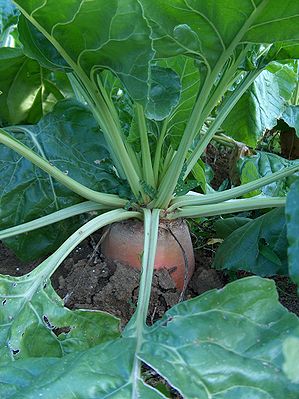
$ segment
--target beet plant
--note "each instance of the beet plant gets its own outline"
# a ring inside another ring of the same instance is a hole
[[[273,282],[259,277],[246,278],[177,305],[151,326],[146,324],[160,221],[172,232],[174,220],[205,217],[259,209],[280,208],[283,216],[286,204],[289,248],[289,273],[295,282],[299,282],[298,255],[298,163],[284,165],[233,188],[218,192],[209,189],[201,156],[221,127],[230,133],[233,111],[241,107],[248,90],[264,84],[257,80],[264,72],[265,85],[279,73],[284,74],[279,95],[286,97],[295,90],[297,76],[288,63],[299,55],[299,4],[291,0],[202,1],[198,0],[66,0],[58,3],[50,0],[15,0],[14,5],[1,1],[1,40],[0,57],[1,149],[1,239],[25,260],[54,252],[31,272],[20,277],[0,276],[0,392],[1,398],[166,398],[167,394],[148,384],[142,371],[142,364],[154,370],[185,398],[217,399],[252,398],[297,399],[299,394],[293,354],[299,339],[299,320],[279,304]],[[142,264],[137,311],[121,333],[115,317],[104,312],[67,309],[51,286],[50,277],[75,247],[88,236],[102,227],[129,219],[140,220],[144,225],[143,247],[137,250]],[[177,286],[185,288],[192,261],[190,250],[180,244],[185,261],[184,281]],[[264,188],[283,181],[285,190],[269,194]],[[11,27],[15,23],[19,9],[17,34]],[[14,47],[7,47],[9,37],[17,43]],[[261,254],[269,260],[269,252],[264,248]],[[83,224],[82,214],[87,214],[90,220]],[[201,186],[201,194],[191,190],[197,186]],[[246,229],[241,245],[246,245]],[[272,253],[272,263],[279,262]]]

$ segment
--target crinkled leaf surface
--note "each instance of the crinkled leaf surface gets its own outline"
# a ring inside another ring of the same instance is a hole
[[[103,136],[90,112],[81,104],[71,100],[64,100],[56,105],[54,111],[46,116],[37,125],[21,127],[21,132],[13,134],[21,141],[74,179],[90,188],[100,191],[115,193],[120,182],[112,171],[109,156]],[[0,188],[0,225],[2,229],[26,222],[82,201],[81,197],[67,189],[37,167],[5,146],[0,145],[0,171],[1,175]],[[10,247],[23,259],[29,259],[36,258],[55,249],[73,232],[80,222],[80,218],[74,218],[58,224],[5,240],[6,244]]]
[[[46,35],[46,40],[22,18],[21,39],[25,46],[25,52],[36,58],[49,67],[60,67],[65,68],[66,63],[80,75],[84,73],[88,76],[97,70],[110,69],[120,78],[134,99],[146,104],[149,88],[149,62],[153,57],[154,53],[151,45],[150,30],[142,15],[142,10],[138,1],[100,0],[67,1],[60,4],[58,14],[56,2],[46,0],[43,4],[38,0],[15,1],[21,11],[35,27]],[[61,53],[58,56],[57,50]]]
[[[299,338],[297,337],[289,337],[284,341],[283,346],[283,352],[285,360],[283,367],[283,371],[292,382],[295,383],[299,384],[299,364],[298,360],[299,356]]]
[[[254,82],[237,103],[228,116],[222,126],[227,134],[248,145],[255,147],[258,140],[266,129],[271,130],[277,123],[277,119],[279,119],[286,108],[287,102],[291,97],[296,85],[297,76],[293,68],[287,64],[282,64],[274,63],[261,73]]]
[[[181,84],[179,75],[169,68],[164,68],[157,66],[153,66],[151,70],[150,88],[149,97],[146,107],[146,114],[147,118],[157,120],[157,121],[165,119],[171,112],[175,108],[179,101],[181,92]]]
[[[166,397],[147,385],[132,372],[136,345],[135,338],[118,340],[95,347],[88,350],[68,355],[62,359],[52,358],[46,358],[23,360],[11,363],[0,369],[0,393],[2,399],[34,399],[40,396],[45,399],[70,399],[75,397],[85,399],[105,398],[122,399],[130,399],[136,397],[151,399],[161,399]],[[133,396],[134,389],[138,388],[139,396]]]
[[[58,22],[55,8],[49,2],[28,18],[36,26],[34,27],[22,18],[20,24],[21,37],[25,45],[25,52],[36,58],[43,64],[50,68],[65,68],[65,60],[79,75],[83,71],[89,75],[91,71],[104,69],[108,69],[117,75],[133,98],[143,104],[149,119],[161,120],[168,116],[179,100],[181,88],[179,77],[173,70],[148,65],[154,54],[151,46],[150,31],[146,22],[142,17],[142,10],[137,1],[130,1],[122,2],[115,0],[108,4],[103,1],[92,2],[74,3],[64,12],[69,15],[71,20],[66,22],[65,17],[59,16],[63,20]],[[80,32],[86,30],[86,14],[96,22],[93,26],[98,26],[97,30],[93,29],[84,40]],[[45,28],[48,32],[48,39],[55,45],[56,49],[35,29]],[[28,10],[22,1],[23,12]],[[34,5],[30,3],[29,8],[34,10]],[[59,29],[61,23],[64,30]],[[43,47],[43,54],[39,51]],[[43,16],[47,12],[47,17]]]
[[[289,245],[288,250],[289,269],[289,273],[293,280],[299,285],[299,178],[298,181],[293,184],[287,198],[286,210],[287,226],[287,236]]]
[[[51,77],[50,72],[41,67],[37,62],[25,56],[21,49],[11,48],[0,48],[0,87],[1,91],[0,98],[0,125],[5,126],[23,123],[30,124],[36,123],[43,116],[51,110],[56,102],[64,98],[63,88],[59,88],[56,83]]]
[[[107,313],[95,311],[76,310],[72,311],[64,307],[63,302],[54,291],[49,280],[43,278],[47,260],[33,271],[21,277],[0,276],[0,365],[5,365],[9,360],[14,359],[33,357],[60,357],[68,353],[85,349],[115,338],[119,335],[119,323],[117,319]]]
[[[246,223],[244,226],[240,227],[230,234],[217,250],[213,266],[219,269],[240,270],[245,270],[263,276],[271,276],[277,274],[288,274],[287,247],[286,222],[283,208],[277,208],[257,218]]]
[[[224,53],[229,53],[229,46],[235,47],[240,43],[271,43],[276,41],[293,40],[299,39],[299,33],[295,26],[299,21],[299,3],[289,0],[282,4],[279,0],[270,1],[264,0],[243,0],[241,6],[239,0],[218,0],[214,1],[180,0],[173,1],[169,0],[140,0],[153,31],[154,44],[158,57],[168,57],[177,54],[186,54],[192,57],[197,57],[212,68]]]
[[[284,340],[291,336],[299,337],[299,322],[297,317],[282,307],[279,303],[274,283],[257,277],[252,277],[231,283],[221,290],[213,290],[189,301],[177,305],[165,314],[163,318],[145,332],[141,349],[137,354],[140,359],[154,369],[182,394],[185,399],[254,399],[280,399],[284,397],[296,399],[299,393],[299,386],[291,383],[282,371],[284,361],[282,350]],[[137,397],[152,399],[165,397],[144,383],[136,373],[132,373],[134,358],[136,354],[136,342],[134,338],[123,338],[113,342],[109,342],[81,352],[67,355],[61,359],[47,358],[20,360],[6,364],[0,371],[0,394],[3,399],[19,398],[23,399],[36,398],[40,394],[47,399],[70,399],[74,397],[132,399]]]
[[[281,118],[282,119],[291,127],[292,127],[296,130],[296,134],[299,138],[299,105],[289,105],[285,110],[282,115]]]
[[[258,178],[266,176],[287,167],[298,163],[298,160],[290,161],[275,154],[257,151],[256,154],[239,160],[237,166],[240,176],[241,184],[245,184]],[[272,197],[273,196],[285,196],[288,192],[292,183],[298,179],[299,173],[297,173],[267,185],[258,190],[257,190],[246,195],[246,197],[250,197],[259,194]]]
[[[299,386],[291,385],[281,371],[283,363],[282,350],[283,340],[288,336],[298,336],[299,332],[298,318],[282,307],[277,301],[277,295],[273,282],[254,277],[228,284],[223,290],[207,292],[199,297],[176,306],[166,313],[163,319],[155,324],[146,338],[139,357],[163,376],[187,399],[195,398],[206,399],[254,399],[279,399],[286,397],[293,399],[298,398]]]
[[[292,34],[289,30],[282,32],[281,28],[288,20],[290,25],[299,19],[299,4],[295,5],[292,1],[282,4],[277,0],[270,2],[263,0],[254,1],[244,0],[241,7],[238,0],[214,1],[178,0],[174,2],[170,0],[163,1],[155,0],[140,0],[152,30],[153,44],[158,58],[169,58],[171,63],[174,55],[184,55],[196,59],[197,73],[201,77],[197,90],[213,75],[214,68],[229,59],[233,53],[236,58],[247,43],[272,43],[276,41],[299,39],[297,31],[292,27]],[[193,105],[194,92],[187,94],[186,111],[182,108],[173,120],[174,126],[170,122],[169,131],[173,130],[173,139],[172,144],[176,147],[185,126],[185,117],[189,117],[189,107]],[[202,95],[208,96],[209,92]],[[254,136],[250,141],[255,141]],[[248,117],[248,106],[246,110]]]
[[[179,56],[164,60],[161,64],[173,69],[180,77],[182,86],[182,90],[180,100],[178,106],[175,108],[170,117],[167,126],[167,133],[170,137],[170,141],[174,148],[178,146],[192,110],[198,91],[200,83],[200,76],[199,69],[195,64],[194,60],[184,56]]]
[[[299,34],[296,25],[299,21],[299,5],[290,0],[283,4],[277,0],[272,1],[270,5],[268,0],[244,1],[241,8],[238,0],[205,2],[177,0],[174,4],[172,0],[161,1],[157,0],[121,1],[113,0],[108,3],[103,0],[65,2],[60,8],[60,13],[56,13],[56,5],[49,0],[41,4],[39,0],[16,0],[16,4],[33,25],[44,33],[51,44],[43,39],[32,27],[22,28],[22,38],[27,53],[52,66],[66,67],[61,55],[73,69],[80,68],[89,75],[90,71],[103,68],[108,68],[116,73],[125,84],[133,98],[144,103],[148,93],[149,63],[154,55],[150,36],[152,36],[157,58],[165,58],[180,54],[198,58],[201,62],[210,68],[214,67],[220,57],[230,57],[232,49],[249,42],[259,43],[294,40],[299,39]],[[152,33],[143,17],[145,16],[151,27]],[[43,55],[39,52],[43,48]],[[59,57],[57,50],[61,53]]]
[[[149,46],[151,40],[147,38],[147,46],[144,46],[140,55],[140,59],[131,58],[132,64],[128,73],[122,73],[120,64],[128,63],[130,55],[125,53],[121,55],[119,48],[123,53],[126,46],[126,39],[129,43],[129,48],[135,40],[137,48],[131,48],[131,57],[137,57],[137,50],[141,51],[140,45],[141,35],[138,39],[138,26],[135,31],[126,38],[119,39],[107,38],[107,42],[103,44],[101,52],[103,59],[99,66],[94,67],[98,71],[106,67],[117,75],[121,82],[114,76],[107,74],[108,80],[104,79],[105,88],[111,91],[112,85],[118,84],[123,90],[123,83],[130,93],[134,97],[134,90],[140,90],[139,95],[144,95],[142,99],[138,97],[137,99],[143,103],[146,115],[149,119],[162,120],[169,115],[172,110],[177,104],[179,100],[181,90],[181,86],[179,76],[172,70],[153,65],[151,67],[147,64],[152,57],[152,50]],[[19,26],[23,40],[25,43],[25,50],[32,56],[38,59],[42,64],[55,69],[64,65],[64,61],[57,52],[34,27],[30,26],[27,21],[22,18]],[[122,4],[117,12],[123,13],[122,17],[118,16],[120,24],[126,22],[128,31],[133,28],[132,23],[133,19],[138,21],[138,15],[141,24],[139,28],[145,23],[139,14],[138,9],[138,1],[131,7],[127,1],[127,5]],[[34,43],[29,44],[28,37],[32,39],[38,47],[41,47],[50,52],[48,59],[43,59],[43,55],[36,53]],[[89,63],[88,68],[83,68],[87,73],[87,70],[93,68],[93,63],[99,62],[99,55],[96,56],[92,60],[89,55]],[[82,49],[82,54],[79,55],[80,51],[78,48],[78,59],[77,63],[79,67],[81,56],[87,56],[85,49]],[[99,13],[99,9],[94,9],[95,18],[102,18],[103,16]],[[118,31],[114,30],[116,36],[125,34],[120,30],[124,28],[119,26]],[[75,30],[79,28],[80,21],[72,21],[78,24],[68,28]],[[145,31],[142,33],[149,35],[148,27],[144,26]],[[118,17],[109,14],[112,21]],[[126,20],[124,13],[126,7],[128,15]],[[119,2],[115,1],[113,7],[111,2],[111,10]],[[90,50],[90,54],[101,49]],[[105,48],[111,46],[111,53],[107,49]],[[147,81],[141,82],[141,76]],[[142,62],[142,67],[136,64]],[[130,13],[132,19],[128,20]],[[147,49],[150,54],[145,54]],[[114,47],[115,55],[112,51]],[[48,63],[50,58],[51,64]],[[99,34],[103,34],[102,30]],[[110,45],[107,43],[111,41]],[[110,65],[111,62],[114,66]]]

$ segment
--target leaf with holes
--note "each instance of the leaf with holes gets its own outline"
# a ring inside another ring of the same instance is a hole
[[[168,381],[186,399],[196,398],[207,399],[264,399],[268,398],[279,399],[283,398],[294,399],[299,396],[299,386],[290,383],[282,372],[284,362],[282,354],[284,338],[292,336],[299,337],[299,320],[294,314],[290,313],[279,304],[274,282],[253,277],[233,282],[220,291],[213,290],[189,301],[177,305],[166,313],[164,317],[148,330],[141,352],[140,358]]]
[[[68,353],[80,351],[118,337],[119,333],[119,320],[106,313],[97,311],[76,310],[72,311],[64,307],[63,302],[53,289],[47,277],[47,260],[33,271],[21,277],[0,276],[0,331],[0,364],[5,365],[10,359],[24,359],[30,357],[61,357]]]
[[[205,399],[264,399],[268,398],[279,399],[283,398],[296,399],[299,393],[299,385],[291,383],[282,371],[284,360],[282,352],[284,340],[289,337],[299,337],[299,320],[294,314],[290,313],[279,304],[274,282],[256,277],[252,277],[231,283],[221,290],[214,290],[188,301],[179,304],[167,312],[162,319],[146,330],[142,338],[140,351],[135,338],[127,337],[100,345],[84,351],[66,355],[63,359],[53,358],[38,358],[8,362],[0,368],[0,395],[5,399],[15,398],[21,390],[23,399],[35,398],[39,393],[45,399],[74,397],[131,399],[136,398],[158,399],[166,397],[155,389],[146,384],[134,368],[134,361],[138,358],[164,378],[186,399],[200,398]]]
[[[97,346],[88,350],[68,355],[62,359],[54,358],[45,358],[22,360],[0,367],[0,394],[3,399],[14,399],[22,389],[22,399],[28,399],[40,396],[45,399],[53,399],[53,394],[56,399],[77,397],[89,399],[94,398],[132,399],[136,397],[150,399],[166,399],[166,397],[155,389],[144,383],[140,376],[133,372],[134,364],[134,354],[136,350],[136,340],[132,338],[118,340]]]

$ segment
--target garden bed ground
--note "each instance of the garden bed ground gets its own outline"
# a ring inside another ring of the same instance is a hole
[[[76,248],[57,270],[52,279],[53,286],[64,301],[66,306],[72,309],[80,308],[104,310],[121,318],[124,325],[133,313],[136,305],[138,290],[139,272],[119,264],[106,262],[97,245],[101,235],[98,233],[85,240],[80,246]],[[233,278],[224,272],[217,271],[211,268],[214,253],[213,246],[207,246],[196,252],[196,265],[194,274],[184,295],[184,300],[199,295],[208,290],[215,288],[221,288]],[[180,299],[180,295],[175,288],[174,284],[168,272],[163,270],[154,274],[154,280],[149,317],[150,323],[161,317],[167,309],[176,304]],[[0,273],[20,276],[30,271],[36,266],[38,262],[24,263],[16,258],[12,252],[0,244]],[[299,303],[296,293],[296,287],[285,277],[275,277],[281,301],[289,310],[299,315]],[[233,277],[244,277],[245,273],[240,273]]]
[[[96,234],[85,240],[62,264],[52,278],[53,286],[64,301],[66,306],[72,309],[79,308],[104,310],[121,318],[122,322],[126,323],[133,313],[136,305],[140,272],[117,263],[107,263],[96,245],[100,239],[100,234]],[[225,283],[225,276],[210,268],[212,259],[210,251],[204,250],[196,255],[196,269],[193,277],[184,295],[185,299],[195,296],[214,288],[221,288]],[[155,273],[149,317],[150,323],[162,316],[168,308],[175,305],[180,299],[180,295],[177,291],[169,274],[165,269]],[[19,260],[4,246],[0,244],[0,273],[19,276],[28,272],[36,266],[37,262],[29,263],[24,263]]]

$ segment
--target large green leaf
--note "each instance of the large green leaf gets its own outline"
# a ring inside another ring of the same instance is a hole
[[[229,54],[239,43],[271,43],[276,41],[299,40],[299,33],[295,26],[299,21],[299,4],[291,0],[288,0],[282,4],[279,0],[274,0],[270,2],[266,0],[243,0],[241,6],[238,0],[199,1],[195,0],[166,0],[162,2],[158,0],[140,0],[153,30],[154,46],[159,57],[168,57],[177,54],[186,54],[192,57],[198,57],[212,68],[223,54]]]
[[[277,294],[273,282],[254,277],[233,282],[220,291],[213,290],[189,301],[176,306],[166,313],[162,320],[155,324],[146,338],[140,357],[166,379],[187,399],[195,398],[206,399],[265,399],[298,398],[299,386],[291,385],[281,371],[283,365],[282,350],[283,341],[286,336],[298,336],[299,332],[298,320],[295,315],[288,313],[277,301]]]
[[[145,0],[123,2],[115,0],[108,3],[103,0],[83,1],[78,0],[64,3],[57,14],[56,5],[49,0],[41,4],[39,0],[15,0],[16,4],[32,24],[44,33],[55,46],[56,50],[30,27],[21,29],[25,50],[47,64],[51,64],[60,67],[66,65],[58,54],[57,49],[72,68],[82,68],[88,75],[100,68],[108,68],[116,73],[128,88],[132,96],[137,100],[144,102],[148,91],[148,64],[154,55],[149,37],[152,36],[157,58],[161,58],[182,54],[198,58],[212,69],[220,58],[225,60],[239,44],[284,41],[299,39],[299,34],[295,24],[299,21],[298,13],[299,6],[291,0],[282,5],[278,0],[272,1],[270,5],[268,0],[244,1],[241,8],[237,0],[232,1],[200,2],[193,0],[186,1],[180,0],[173,1]],[[151,26],[152,34],[143,17],[143,13]],[[281,29],[286,24],[289,29]],[[89,32],[85,36],[81,32]],[[39,51],[42,47],[43,55]]]
[[[144,398],[149,399],[166,399],[164,395],[144,383],[137,373],[132,372],[134,365],[134,355],[136,348],[135,338],[127,338],[104,344],[88,350],[68,355],[62,359],[52,358],[22,360],[0,368],[0,393],[2,399],[34,399],[40,396],[45,399],[70,399],[75,397],[85,399],[105,398],[122,399]]]
[[[25,56],[21,49],[9,48],[0,48],[0,87],[1,91],[0,98],[0,125],[4,126],[23,123],[32,124],[38,122],[39,119],[51,110],[57,101],[64,98],[63,88],[58,87],[50,72],[41,67],[37,62]]]
[[[119,321],[109,314],[96,311],[75,310],[71,311],[63,306],[63,302],[54,291],[49,280],[43,278],[45,270],[41,266],[30,273],[20,277],[0,276],[0,297],[1,301],[0,316],[0,364],[5,365],[9,360],[14,359],[33,357],[60,357],[68,353],[86,349],[115,338],[119,335]]]
[[[238,67],[244,64],[244,60],[251,47],[249,43],[269,43],[285,41],[299,39],[298,31],[292,26],[290,30],[281,31],[281,24],[299,21],[299,4],[295,5],[292,1],[288,0],[287,6],[276,0],[270,3],[266,0],[253,1],[249,0],[243,1],[241,6],[238,0],[213,1],[179,0],[166,0],[162,2],[158,0],[138,0],[143,6],[146,17],[152,29],[153,44],[157,58],[172,58],[173,56],[184,55],[195,59],[200,79],[200,83],[193,92],[187,94],[190,100],[186,110],[193,106],[192,101],[197,94],[196,90],[201,89],[200,94],[201,101],[198,106],[202,105],[205,116],[211,111],[220,99],[236,76]],[[179,112],[175,121],[172,144],[176,147],[185,126],[185,117],[189,117],[189,112],[183,113]],[[198,122],[198,134],[203,122],[198,115],[193,114],[193,118]],[[261,70],[267,65],[268,61],[255,67]],[[192,133],[191,138],[196,137],[196,132]],[[207,101],[213,96],[215,96],[211,102]],[[224,107],[228,108],[227,101]],[[172,127],[170,123],[170,132]],[[272,54],[271,61],[274,57]]]
[[[240,175],[241,185],[252,181],[258,178],[266,176],[283,169],[284,168],[298,163],[298,160],[290,161],[275,154],[257,151],[256,155],[242,158],[238,161],[237,166]],[[285,196],[288,192],[292,183],[298,179],[299,174],[297,173],[286,178],[274,182],[246,195],[247,198],[259,194],[267,196]]]
[[[299,105],[288,105],[283,114],[281,115],[281,119],[283,119],[288,125],[296,130],[296,134],[299,138]]]
[[[142,10],[138,2],[133,0],[127,1],[112,0],[108,2],[104,0],[89,1],[85,0],[66,1],[61,3],[57,13],[57,4],[52,1],[47,1],[41,4],[39,0],[14,1],[22,12],[35,27],[46,35],[47,39],[38,34],[35,29],[22,19],[20,30],[26,53],[36,58],[45,65],[55,67],[65,68],[65,62],[80,75],[84,72],[89,78],[96,72],[106,68],[112,71],[121,79],[133,98],[145,104],[147,100],[149,88],[149,62],[153,57],[154,53],[151,45],[150,30],[142,15]]]
[[[222,126],[228,135],[253,147],[255,147],[258,140],[266,129],[271,130],[277,123],[277,119],[279,119],[287,106],[287,102],[291,97],[296,85],[297,79],[297,75],[291,65],[274,63],[269,66],[267,70],[263,71],[241,98],[229,114]]]
[[[299,228],[299,180],[293,184],[287,198],[286,210],[287,226],[287,234],[289,245],[288,249],[289,269],[289,273],[293,280],[299,285]]]
[[[110,223],[138,216],[138,212],[129,212],[121,209],[117,209],[96,217],[91,220],[69,237],[55,252],[32,271],[20,277],[0,276],[0,296],[2,303],[0,310],[0,365],[7,364],[7,362],[30,357],[60,357],[70,353],[79,351],[119,337],[119,320],[106,313],[80,310],[72,311],[63,307],[63,301],[59,298],[50,285],[50,278],[62,262],[78,244],[95,231]]]
[[[144,97],[142,103],[144,104],[146,116],[150,119],[161,120],[168,116],[172,110],[177,105],[180,95],[181,87],[179,77],[172,70],[153,65],[150,69],[147,63],[151,57],[145,58],[146,45],[142,50],[144,54],[140,54],[140,60],[137,62],[145,62],[141,67],[136,65],[136,60],[131,64],[135,67],[130,69],[129,74],[117,69],[120,68],[120,50],[115,48],[115,54],[111,52],[110,57],[115,58],[110,60],[115,66],[111,67],[107,55],[107,49],[104,48],[108,43],[103,44],[102,55],[105,61],[98,67],[93,67],[98,70],[105,67],[117,74],[120,79],[129,90],[132,95],[133,86],[133,82],[135,90],[140,83],[140,89],[144,91]],[[59,54],[46,42],[45,38],[22,18],[19,27],[25,42],[25,49],[31,56],[35,57],[43,64],[53,68],[53,64],[57,66],[65,65]],[[30,32],[34,33],[33,37],[41,46],[46,45],[45,51],[51,51],[50,57],[52,64],[50,64],[48,58],[44,59],[35,53],[34,47],[28,45],[28,41],[25,41],[25,37],[28,37]],[[118,40],[111,38],[111,42],[115,42],[109,45],[115,47],[118,41],[124,41],[125,39]],[[93,68],[92,62],[99,62],[99,57],[88,61],[90,62],[89,69]],[[148,80],[142,84],[138,81],[140,78],[139,74],[143,74],[143,78]],[[137,32],[134,32],[135,38],[130,37],[138,43]],[[127,56],[123,55],[123,63],[128,63]],[[121,44],[122,52],[125,47],[124,43]],[[148,47],[149,54],[152,54],[152,49]],[[123,4],[118,12],[123,12]],[[124,34],[120,30],[114,34]],[[136,13],[138,9],[135,4],[134,8]],[[131,79],[131,83],[127,84],[125,83]],[[127,6],[128,12],[131,6]],[[147,39],[149,47],[150,39]],[[114,77],[114,83],[118,81]],[[134,29],[131,27],[127,26],[128,29]],[[137,76],[133,75],[136,71]],[[129,77],[130,73],[134,76]],[[123,86],[121,82],[120,89]],[[80,54],[77,59],[81,58]],[[133,56],[137,57],[137,53]],[[122,15],[123,20],[125,15]],[[84,48],[83,53],[86,53]]]
[[[18,128],[14,136],[47,159],[58,168],[79,182],[93,189],[112,193],[117,191],[120,184],[119,180],[112,171],[109,156],[103,136],[91,114],[83,105],[71,100],[64,100],[56,105],[53,112],[44,117],[37,125]],[[2,229],[29,221],[82,201],[81,197],[67,189],[48,175],[25,159],[1,144],[0,149],[0,169],[1,175],[0,188],[0,225]],[[74,218],[56,225],[40,229],[25,235],[5,240],[6,244],[12,248],[22,259],[29,259],[36,258],[57,248],[79,224],[80,218]]]
[[[274,283],[254,276],[230,284],[220,291],[213,290],[189,301],[177,305],[165,314],[163,318],[145,332],[140,351],[136,350],[136,338],[122,338],[113,342],[109,342],[84,351],[67,355],[61,359],[53,358],[45,358],[21,360],[6,363],[0,370],[0,394],[2,399],[32,399],[41,396],[46,399],[97,398],[131,399],[138,398],[154,399],[165,398],[162,394],[145,384],[134,368],[134,358],[138,357],[146,364],[153,368],[187,399],[269,399],[297,399],[299,392],[299,386],[290,382],[282,371],[284,360],[282,352],[284,340],[289,337],[299,337],[299,319],[280,305]]]
[[[286,225],[283,207],[271,211],[263,215],[256,219],[250,221],[230,234],[217,250],[213,266],[218,269],[241,270],[245,270],[263,276],[269,276],[277,274],[288,274],[287,248]]]

